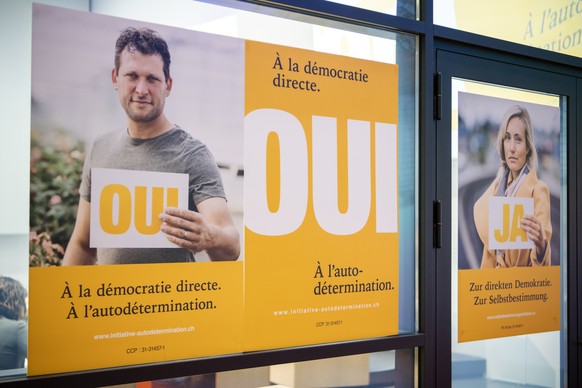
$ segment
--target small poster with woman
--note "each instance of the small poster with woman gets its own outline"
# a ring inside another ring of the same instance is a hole
[[[458,93],[458,177],[459,181],[458,238],[458,341],[462,342],[560,330],[560,191],[561,187],[560,150],[560,110],[558,106],[511,100],[463,92]]]

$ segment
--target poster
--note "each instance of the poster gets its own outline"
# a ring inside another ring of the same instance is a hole
[[[39,5],[33,11],[31,225],[29,375],[34,375],[147,363],[398,334],[398,133],[397,66]],[[154,29],[167,43],[172,62],[167,73],[161,57],[123,51],[115,62],[114,43],[127,27]],[[144,130],[158,130],[168,122],[173,123],[154,137]],[[193,149],[174,144],[176,133]],[[190,158],[200,151],[204,156],[194,161]]]
[[[247,87],[245,91],[245,294],[245,350],[267,349],[396,334],[398,330],[398,249],[397,146],[397,66],[247,41],[246,61]]]
[[[560,153],[560,110],[556,107],[463,92],[459,92],[459,148],[458,168],[459,174],[458,299],[458,341],[463,342],[560,330]]]
[[[228,216],[242,246],[242,157],[244,82],[244,41],[152,24],[41,5],[33,5],[31,192],[31,241],[28,373],[34,375],[121,366],[242,352],[243,282],[244,250],[219,262],[205,249],[192,255],[191,246],[181,247],[175,241],[191,244],[195,232],[193,219],[183,219],[183,229],[157,217],[168,206],[210,219],[202,204],[222,195],[215,182],[219,173],[226,199]],[[167,43],[171,64],[166,76],[161,55],[144,57],[121,51],[118,71],[113,72],[116,40],[127,27],[154,29]],[[173,127],[152,139],[127,135],[136,129],[151,129],[165,117]],[[88,220],[82,246],[97,254],[89,259],[73,250],[76,225]],[[181,233],[170,239],[165,227]],[[161,110],[148,119],[144,116],[161,106]],[[211,151],[214,161],[210,163],[205,148]],[[80,185],[83,174],[87,183]]]

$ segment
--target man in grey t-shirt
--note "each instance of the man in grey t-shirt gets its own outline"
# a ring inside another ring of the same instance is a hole
[[[116,43],[115,58],[115,67],[112,72],[112,82],[127,117],[127,129],[106,134],[96,140],[85,162],[77,220],[63,260],[64,265],[139,263],[193,261],[195,252],[206,251],[211,260],[236,260],[240,252],[239,235],[228,209],[217,166],[207,148],[168,120],[164,113],[165,98],[169,96],[173,82],[169,72],[170,56],[166,42],[153,30],[128,28],[122,32]],[[183,249],[159,249],[141,248],[124,249],[114,248],[97,250],[89,247],[91,167],[185,173],[189,174],[189,209],[166,208],[159,218],[163,222],[161,230],[167,235],[167,239]]]

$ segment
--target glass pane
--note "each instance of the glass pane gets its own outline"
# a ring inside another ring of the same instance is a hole
[[[327,0],[333,2],[369,10],[402,17],[409,18],[416,18],[416,1],[412,0]]]
[[[198,388],[220,387],[225,388],[256,388],[272,386],[283,387],[319,387],[323,388],[344,387],[362,388],[371,387],[414,386],[414,350],[403,350],[382,352],[293,363],[230,371],[194,376],[186,376],[168,379],[136,383],[136,388],[177,388],[181,387]]]
[[[278,11],[249,5],[247,9],[236,9],[229,6],[239,2],[224,2],[225,6],[184,0],[175,0],[160,7],[159,1],[118,1],[98,0],[91,2],[91,12],[209,33],[295,47],[380,62],[399,65],[398,83],[399,87],[399,120],[398,147],[400,264],[399,269],[399,333],[411,333],[417,331],[416,275],[417,175],[417,78],[418,58],[416,37],[387,31],[379,31],[294,14],[295,21],[278,15]],[[0,127],[11,140],[11,147],[3,146],[2,157],[11,162],[1,163],[0,174],[12,183],[0,193],[1,203],[6,204],[6,216],[0,223],[0,260],[3,275],[16,278],[28,289],[29,243],[46,248],[40,240],[29,240],[29,170],[31,109],[36,120],[45,120],[57,129],[77,133],[84,141],[94,137],[99,129],[92,128],[84,116],[87,111],[72,109],[68,110],[66,119],[86,124],[69,126],[58,118],[50,106],[40,107],[37,95],[30,96],[31,29],[30,18],[32,1],[3,2],[0,6],[1,29],[6,32],[0,46],[8,52],[17,52],[17,61],[3,61],[2,68],[19,87],[12,88],[23,92],[1,100],[12,113]],[[94,96],[105,96],[111,92],[110,87],[97,86],[100,75],[80,79],[80,85],[92,84],[95,89],[88,93]],[[62,7],[89,11],[88,4],[64,0],[43,2]],[[70,212],[65,214],[55,212],[55,227],[72,227],[74,222]],[[42,97],[49,105],[63,97],[73,104],[81,101],[63,91],[63,96]],[[233,164],[232,158],[240,157],[240,152],[236,151],[224,155],[223,164]],[[55,261],[48,264],[58,264],[62,256],[58,247],[52,251]],[[63,197],[49,197],[48,206],[56,205]],[[74,36],[69,36],[68,47],[78,47]],[[58,62],[59,54],[50,56],[52,65]],[[18,368],[5,373],[23,373],[26,369]],[[67,42],[63,41],[57,46],[63,48]],[[72,71],[67,77],[76,77]],[[63,143],[58,146],[71,146]]]
[[[440,25],[482,35],[579,57],[582,57],[582,7],[580,3],[568,0],[540,1],[520,0],[508,1],[500,0],[482,1],[478,2],[470,0],[434,0],[434,23]]]
[[[452,221],[452,319],[453,385],[459,387],[471,386],[493,380],[507,383],[503,386],[534,386],[553,387],[562,385],[564,374],[563,354],[565,347],[565,306],[562,302],[565,288],[565,229],[567,214],[564,209],[566,191],[564,111],[560,97],[453,79],[452,124]]]

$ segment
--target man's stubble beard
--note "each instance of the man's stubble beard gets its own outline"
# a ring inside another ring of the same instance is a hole
[[[153,105],[151,105],[151,108],[146,111],[142,111],[133,109],[130,102],[125,108],[125,112],[130,119],[136,122],[143,123],[147,123],[152,122],[161,116],[163,109],[163,105],[160,109]]]

